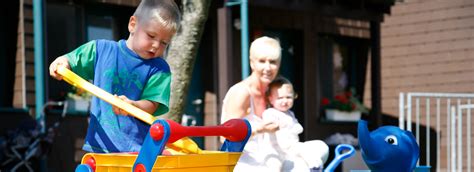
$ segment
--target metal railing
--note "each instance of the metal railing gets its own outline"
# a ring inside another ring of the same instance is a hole
[[[469,104],[462,105],[458,106],[458,107],[457,111],[459,115],[457,115],[461,117],[463,116],[463,112],[466,111],[466,115],[467,119],[466,123],[469,124],[466,126],[467,134],[466,132],[467,138],[466,136],[467,142],[466,140],[467,154],[467,172],[471,172],[472,165],[471,162],[472,154],[471,147],[472,149],[471,138],[472,140],[471,133],[471,109],[474,109],[474,104],[470,104],[470,101]],[[462,140],[459,138],[462,138],[462,127],[458,127],[458,133],[459,131],[461,137],[459,137],[458,144],[459,149],[458,150],[462,158],[462,155],[463,151],[462,150]],[[458,161],[458,170],[462,172],[462,159]]]
[[[426,156],[426,165],[431,167],[430,150],[430,128],[435,128],[436,134],[436,171],[441,171],[441,168],[446,169],[446,171],[462,171],[463,167],[463,128],[466,132],[468,137],[465,137],[467,153],[467,166],[465,167],[468,172],[471,172],[471,124],[471,111],[474,107],[471,103],[474,98],[474,94],[448,93],[413,93],[400,93],[399,98],[399,127],[404,130],[413,131],[412,126],[412,120],[415,119],[415,134],[418,144],[420,144],[420,126],[423,121],[420,120],[424,108],[424,115],[425,119],[424,123],[426,127],[425,154],[419,156]],[[446,166],[441,166],[441,147],[442,143],[446,143]],[[463,112],[466,112],[467,121],[463,121]],[[442,137],[441,133],[447,133]],[[411,115],[414,111],[414,116]],[[435,118],[433,122],[432,117]],[[435,122],[434,126],[431,125]]]

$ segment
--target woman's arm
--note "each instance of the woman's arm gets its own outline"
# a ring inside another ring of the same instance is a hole
[[[268,123],[264,123],[259,126],[255,126],[255,128],[252,128],[252,135],[260,133],[271,133],[276,131],[279,130],[279,125],[277,123],[273,122],[266,122]]]
[[[229,90],[226,95],[226,100],[223,105],[223,110],[222,114],[224,115],[222,118],[222,122],[224,122],[230,119],[241,118],[245,117],[248,113],[248,110],[250,106],[250,96],[247,90],[243,84],[237,84],[239,85],[234,85],[233,88],[229,89]]]
[[[227,92],[226,96],[226,100],[223,105],[223,110],[226,111],[221,113],[224,115],[222,118],[222,123],[228,120],[237,118],[239,119],[244,117],[249,114],[250,102],[250,96],[246,85],[240,83],[235,85]],[[268,132],[274,132],[279,129],[279,125],[271,121],[272,122],[264,123],[260,124],[257,126],[252,125],[252,135],[259,133]]]

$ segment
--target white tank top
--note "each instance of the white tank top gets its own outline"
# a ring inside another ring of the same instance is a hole
[[[233,171],[249,171],[247,170],[267,171],[265,166],[263,162],[262,162],[266,153],[260,151],[266,148],[265,147],[269,145],[261,144],[264,138],[264,134],[255,134],[251,137],[250,137],[236,166]],[[250,93],[250,89],[247,85],[247,89],[250,96],[250,113],[243,117],[247,119],[251,125],[252,129],[262,124],[263,120],[255,114],[254,107],[254,101],[252,96]],[[225,123],[224,119],[225,111],[225,106],[223,106],[222,111],[221,119],[221,123]],[[223,104],[226,104],[227,94],[223,101]],[[236,89],[234,85],[228,90]]]

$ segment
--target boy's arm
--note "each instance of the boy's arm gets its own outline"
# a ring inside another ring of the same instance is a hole
[[[148,100],[140,100],[134,101],[127,98],[127,97],[123,95],[119,96],[115,95],[115,96],[136,107],[150,114],[152,114],[155,112],[159,105],[159,103]],[[119,108],[115,106],[113,106],[112,109],[114,113],[122,115],[128,115],[127,112],[126,112]]]
[[[131,105],[133,105],[149,113],[150,114],[152,114],[158,109],[159,103],[148,100],[139,100],[137,101],[133,101],[135,102]]]
[[[169,103],[171,88],[170,89],[171,81],[171,73],[162,72],[152,75],[146,84],[142,94],[140,98],[139,98],[141,102],[139,106],[143,106],[145,108],[153,110],[149,112],[154,116],[165,114],[169,111]],[[153,103],[154,105],[149,104]]]
[[[80,76],[87,80],[93,79],[94,62],[96,57],[96,41],[89,41],[88,43],[84,44],[72,51],[64,55],[57,58],[50,64],[49,71],[51,76],[56,79],[62,80],[62,76],[57,73],[57,69],[61,66],[63,66],[71,70]]]

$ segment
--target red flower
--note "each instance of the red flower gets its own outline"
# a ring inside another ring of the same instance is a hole
[[[341,102],[344,100],[342,99],[346,99],[341,95],[337,95],[333,98],[336,100]]]
[[[345,96],[348,97],[352,97],[352,93],[353,92],[349,91],[345,93]]]
[[[330,104],[330,100],[327,98],[323,98],[321,102],[322,105],[325,106]]]
[[[335,95],[333,99],[331,99],[324,97],[321,100],[321,104],[323,109],[334,109],[344,111],[359,111],[364,113],[368,113],[368,109],[364,106],[362,102],[359,101],[355,95],[356,95],[353,89],[349,90],[351,91],[343,92],[338,93],[340,94]]]
[[[336,100],[341,102],[342,103],[348,103],[348,98],[346,97],[342,94],[338,95],[336,95],[335,98]]]

